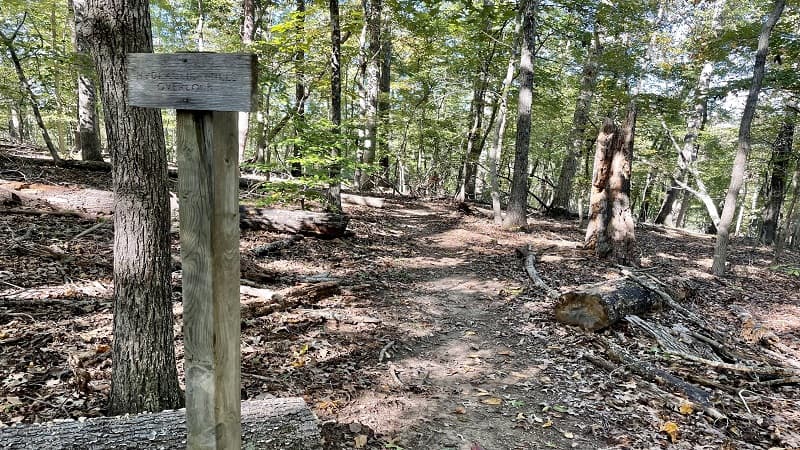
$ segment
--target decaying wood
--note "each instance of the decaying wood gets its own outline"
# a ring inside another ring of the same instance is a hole
[[[529,244],[527,247],[520,247],[516,249],[517,255],[524,258],[524,264],[526,272],[533,282],[535,286],[543,290],[549,298],[554,299],[559,297],[560,293],[545,283],[538,274],[535,265],[536,255]]]
[[[96,215],[84,213],[78,211],[66,210],[54,210],[34,209],[12,208],[0,208],[0,214],[9,214],[30,215],[41,216],[46,215],[70,217],[76,217],[84,219],[97,219]]]
[[[277,253],[286,248],[291,246],[305,238],[301,235],[295,234],[286,239],[281,240],[269,243],[269,244],[255,248],[250,252],[257,257],[263,257]]]
[[[625,320],[648,333],[655,338],[659,345],[664,351],[674,353],[684,353],[689,354],[693,352],[687,345],[673,337],[669,331],[660,325],[645,320],[635,315],[627,315]]]
[[[688,361],[706,365],[717,370],[724,370],[751,374],[764,377],[777,378],[781,378],[800,377],[800,370],[782,367],[767,367],[751,366],[740,364],[736,364],[714,361],[691,354],[677,353],[668,353],[671,355]]]
[[[658,368],[644,361],[641,361],[633,357],[617,345],[599,336],[598,341],[602,344],[610,358],[636,374],[647,380],[680,392],[687,396],[688,399],[702,408],[705,413],[716,419],[724,419],[725,415],[723,414],[712,405],[709,394],[704,390],[687,382],[684,380],[664,370]]]
[[[628,315],[646,313],[662,308],[662,302],[659,294],[632,280],[628,277],[623,277],[618,279],[582,286],[572,291],[561,294],[555,306],[555,316],[558,321],[570,325],[574,325],[590,331],[595,331],[609,326],[619,321]]]
[[[365,196],[350,194],[342,193],[341,196],[342,203],[354,205],[365,206],[376,208],[384,208],[385,204],[385,198]]]
[[[286,210],[250,207],[251,206],[240,205],[240,223],[242,228],[259,229],[276,232],[298,234],[326,238],[334,238],[343,236],[350,218],[344,214],[338,214],[297,210]]]
[[[184,409],[159,413],[96,418],[85,420],[19,426],[0,428],[0,448],[13,449],[52,450],[81,449],[123,449],[128,450],[153,449],[186,449],[186,417]],[[295,449],[300,450],[317,450],[322,448],[317,419],[301,398],[282,398],[256,401],[246,401],[242,403],[242,448],[269,450]]]
[[[340,287],[337,281],[306,284],[278,291],[255,288],[247,286],[240,286],[240,292],[245,295],[255,297],[255,299],[241,301],[241,315],[242,319],[267,315],[275,311],[284,310],[307,304],[314,304],[323,299],[340,293]]]

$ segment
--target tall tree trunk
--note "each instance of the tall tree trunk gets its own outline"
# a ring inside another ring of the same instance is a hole
[[[650,211],[650,195],[652,191],[653,181],[658,173],[658,169],[654,166],[651,166],[646,179],[645,185],[642,191],[642,196],[637,222],[645,222]]]
[[[20,118],[20,107],[16,107],[12,104],[9,108],[8,128],[10,139],[11,137],[12,142],[22,143],[22,135],[23,134],[21,126],[23,122]]]
[[[341,193],[340,168],[339,159],[341,154],[339,138],[341,131],[342,108],[341,101],[341,36],[340,21],[339,0],[329,0],[329,12],[331,28],[331,54],[330,65],[331,69],[330,118],[333,127],[332,131],[336,139],[331,148],[331,157],[335,160],[329,171],[331,179],[328,190],[328,202],[333,212],[342,212]]]
[[[530,144],[531,115],[534,79],[534,57],[536,50],[536,24],[538,4],[538,0],[521,0],[521,9],[523,18],[522,33],[522,41],[520,61],[520,82],[515,142],[515,153],[512,184],[506,216],[503,223],[504,228],[522,228],[527,226],[528,172],[528,160]]]
[[[242,5],[243,19],[241,33],[242,45],[247,51],[252,44],[254,39],[256,30],[255,11],[255,0],[243,0]],[[238,112],[238,136],[239,150],[238,148],[239,162],[244,161],[249,133],[249,122],[250,114],[247,112]]]
[[[378,103],[380,80],[381,26],[382,0],[362,0],[365,16],[366,26],[365,62],[366,66],[364,76],[364,101],[363,120],[364,134],[361,144],[362,148],[361,163],[368,165],[375,163],[376,150],[378,135]],[[369,170],[362,170],[359,174],[358,184],[361,190],[371,190],[373,186],[372,177]]]
[[[779,263],[784,248],[793,234],[793,227],[797,227],[800,216],[797,209],[798,197],[800,197],[800,162],[796,163],[794,173],[792,179],[792,196],[787,209],[785,222],[779,234],[775,247],[774,263]]]
[[[771,244],[775,241],[780,218],[781,207],[785,199],[787,171],[791,158],[795,124],[793,110],[789,109],[783,122],[774,146],[770,164],[771,170],[770,182],[767,191],[767,200],[762,211],[762,223],[760,237],[761,242],[765,244]]]
[[[632,100],[628,108],[625,122],[621,128],[616,126],[608,117],[604,120],[601,132],[598,136],[593,173],[589,221],[585,238],[585,248],[594,250],[599,258],[608,258],[621,265],[638,265],[638,258],[635,251],[634,223],[630,204],[630,184],[636,116],[636,106]]]
[[[500,90],[499,101],[499,122],[493,138],[493,143],[489,153],[489,172],[491,188],[493,218],[495,225],[501,225],[502,221],[502,217],[498,176],[498,165],[500,157],[507,124],[508,96],[511,84],[514,78],[516,60],[519,56],[521,38],[519,37],[520,27],[520,22],[518,16],[515,32],[515,36],[511,55],[508,62],[506,74]]]
[[[43,139],[50,154],[54,161],[58,163],[62,160],[57,150],[51,139],[44,122],[38,106],[37,98],[32,89],[30,83],[23,70],[21,63],[14,47],[14,40],[16,37],[19,29],[18,27],[10,37],[0,33],[0,39],[5,46],[10,56],[20,83],[22,87],[26,92],[30,100],[35,120],[41,131]],[[18,25],[21,27],[22,23]]]
[[[298,43],[298,51],[297,49],[294,56],[295,68],[295,108],[296,114],[294,118],[294,123],[295,127],[294,131],[296,136],[301,136],[305,127],[305,102],[307,98],[307,88],[305,84],[304,64],[305,60],[305,53],[302,46]],[[298,16],[298,20],[296,32],[296,40],[305,40],[305,21],[306,9],[305,0],[296,0],[296,12]],[[302,174],[302,163],[298,161],[291,162],[291,175],[299,178]],[[302,157],[301,147],[296,141],[292,146],[292,157],[297,160]]]
[[[573,120],[567,144],[567,152],[562,162],[560,174],[551,207],[562,208],[568,211],[572,190],[573,181],[578,165],[578,159],[583,148],[585,131],[589,113],[594,93],[598,71],[599,58],[602,51],[597,30],[597,24],[595,24],[595,30],[583,68],[580,91],[573,116]]]
[[[114,218],[114,279],[113,366],[109,413],[116,414],[175,409],[182,406],[183,398],[178,382],[174,350],[170,255],[170,215],[166,153],[161,116],[158,110],[128,106],[127,93],[127,53],[152,52],[149,2],[144,0],[129,0],[123,3],[106,0],[88,0],[88,14],[83,24],[99,77],[112,167],[113,187],[116,204]]]
[[[743,180],[748,156],[750,149],[750,130],[764,75],[766,58],[769,48],[769,37],[785,6],[785,0],[776,0],[772,11],[767,18],[760,32],[753,73],[752,82],[745,105],[738,135],[738,149],[734,160],[730,182],[717,231],[717,235],[712,266],[712,274],[719,276],[725,274],[725,266],[729,241],[729,228],[735,212],[737,199]]]
[[[392,51],[391,32],[388,21],[384,21],[381,36],[380,67],[378,104],[379,128],[382,134],[378,139],[377,144],[378,153],[381,157],[381,161],[389,162],[389,129],[391,97],[391,65]],[[383,170],[383,181],[386,186],[390,186],[388,164]]]
[[[87,18],[87,0],[70,0],[71,8],[74,13],[74,44],[78,61],[77,95],[78,101],[77,115],[76,146],[80,151],[83,160],[94,161],[103,161],[102,156],[96,98],[96,93],[92,71],[91,57],[88,53],[87,37],[79,31],[86,29],[80,24]]]

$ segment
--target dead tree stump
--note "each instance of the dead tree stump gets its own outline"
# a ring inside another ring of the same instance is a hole
[[[555,306],[555,315],[557,320],[565,324],[578,326],[589,331],[595,331],[609,326],[621,320],[628,315],[638,315],[662,308],[662,300],[660,294],[628,277],[624,277],[616,280],[608,281],[582,286],[575,290],[561,295]]]

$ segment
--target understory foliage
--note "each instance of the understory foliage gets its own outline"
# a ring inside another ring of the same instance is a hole
[[[342,122],[336,130],[330,118],[331,30],[327,2],[275,1],[253,0],[255,32],[251,43],[242,43],[244,2],[239,0],[156,0],[150,3],[156,52],[192,51],[253,52],[259,56],[258,112],[249,115],[244,168],[270,174],[268,202],[320,194],[333,182],[332,173],[347,187],[354,187],[355,173],[368,171],[379,190],[422,196],[453,196],[468,175],[468,149],[476,153],[475,198],[490,201],[489,152],[497,128],[503,81],[509,61],[519,63],[515,48],[519,33],[517,2],[387,0],[382,2],[380,30],[382,67],[391,83],[380,91],[375,162],[362,163],[364,91],[369,57],[363,2],[348,0],[340,1]],[[597,77],[569,203],[571,210],[587,209],[595,137],[603,117],[620,120],[629,101],[635,99],[639,112],[630,195],[635,218],[654,220],[677,164],[677,148],[684,144],[688,116],[695,105],[697,80],[705,63],[713,64],[704,125],[697,136],[697,158],[686,184],[696,190],[698,177],[718,208],[727,188],[744,98],[749,85],[760,25],[772,6],[768,2],[663,0],[605,2],[592,0],[541,2],[537,15],[534,91],[528,167],[529,205],[539,209],[550,206],[567,149],[577,97],[580,93],[582,68],[595,38],[601,47]],[[29,104],[36,101],[62,155],[68,156],[74,147],[77,64],[72,39],[72,14],[66,2],[53,0],[6,0],[0,10],[0,28],[7,36],[20,27],[13,43],[36,97],[32,98],[22,89],[4,47],[0,69],[0,121],[3,138],[42,144]],[[763,87],[752,131],[752,147],[735,232],[758,237],[773,147],[783,123],[800,97],[800,5],[789,2],[772,36]],[[498,161],[499,197],[504,205],[508,200],[513,160],[519,77],[515,77],[508,92],[508,118]],[[704,231],[712,224],[706,205],[683,189],[675,209],[684,204],[681,225]],[[791,176],[798,161],[796,144],[788,163],[784,211],[792,200]],[[174,113],[164,111],[167,149],[174,147]],[[793,218],[782,216],[781,228],[790,228]],[[307,95],[298,99],[299,85]]]

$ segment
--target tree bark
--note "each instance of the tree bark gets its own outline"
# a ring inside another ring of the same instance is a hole
[[[376,150],[378,135],[378,115],[379,101],[381,37],[382,7],[382,0],[362,0],[365,15],[366,39],[365,48],[362,56],[365,60],[366,66],[364,74],[364,105],[363,116],[364,130],[361,144],[362,148],[361,163],[368,165],[375,163]],[[369,170],[359,170],[358,175],[358,185],[361,190],[371,190],[374,185],[371,174]]]
[[[580,92],[576,102],[572,125],[567,143],[567,152],[563,160],[560,173],[551,208],[561,208],[569,210],[573,182],[578,164],[578,158],[583,148],[585,131],[588,120],[588,116],[594,94],[595,87],[598,71],[599,58],[602,51],[597,32],[597,24],[595,24],[595,31],[582,73]]]
[[[729,230],[736,208],[736,201],[743,182],[750,146],[750,132],[756,106],[764,75],[766,58],[769,48],[769,37],[785,6],[785,0],[776,0],[772,11],[767,18],[761,29],[754,65],[752,82],[745,105],[738,135],[738,148],[734,160],[730,182],[717,231],[717,235],[712,266],[712,274],[719,276],[725,274],[725,266],[729,241]]]
[[[521,24],[518,16],[515,31],[515,36],[511,55],[508,62],[506,74],[500,90],[499,101],[500,102],[498,124],[493,139],[493,143],[489,153],[489,171],[491,190],[493,220],[496,225],[502,225],[502,216],[499,187],[498,166],[507,124],[508,96],[511,84],[514,78],[516,59],[519,57],[520,45],[521,40],[519,34],[521,30]]]
[[[637,315],[647,313],[663,307],[660,294],[627,277],[617,279],[583,286],[572,291],[562,294],[555,305],[555,316],[558,321],[565,324],[578,326],[586,330],[593,331],[605,328],[623,319],[628,315]]]
[[[520,7],[523,15],[521,55],[520,60],[520,84],[518,102],[517,126],[515,140],[515,153],[512,183],[507,212],[503,224],[506,229],[523,228],[527,226],[528,172],[528,160],[530,144],[531,113],[534,79],[534,57],[536,50],[536,24],[538,4],[538,0],[522,0]]]
[[[72,421],[7,427],[0,429],[0,448],[42,450],[91,449],[121,449],[128,450],[185,449],[187,437],[185,409],[147,414],[94,418],[83,421]],[[254,448],[266,450],[294,449],[299,450],[321,450],[321,438],[316,418],[301,398],[283,398],[279,399],[247,401],[242,403],[242,448]]]
[[[331,69],[330,118],[332,125],[332,131],[336,139],[331,148],[331,157],[335,160],[328,173],[331,179],[327,192],[327,198],[332,212],[342,213],[341,179],[340,181],[341,166],[339,160],[341,155],[339,139],[341,132],[342,106],[341,101],[341,36],[339,0],[329,0],[329,13],[331,28],[331,54],[330,65]]]
[[[243,0],[242,5],[243,20],[241,33],[242,45],[246,51],[252,45],[255,35],[256,30],[255,11],[255,0]],[[250,114],[247,112],[239,112],[238,123],[238,140],[239,146],[238,150],[239,158],[239,162],[244,161],[247,142],[249,135],[249,122]]]
[[[377,138],[377,149],[378,153],[381,157],[381,162],[387,162],[381,173],[384,185],[388,187],[392,185],[389,178],[389,143],[390,137],[389,133],[391,98],[391,65],[392,53],[391,30],[389,25],[389,21],[383,21],[383,28],[381,34],[379,87],[378,104],[378,129],[381,130],[382,135]]]
[[[762,212],[762,223],[760,237],[761,242],[768,245],[775,242],[779,224],[781,208],[785,198],[787,171],[790,162],[795,125],[793,112],[790,108],[783,122],[774,146],[770,164],[771,168],[770,182],[767,188],[767,199]]]
[[[143,0],[130,0],[122,4],[105,0],[88,0],[88,14],[80,32],[86,34],[100,81],[112,167],[113,188],[116,205],[114,217],[114,278],[113,367],[109,411],[116,414],[175,409],[182,406],[183,398],[178,382],[174,349],[170,255],[170,214],[166,152],[161,116],[158,110],[133,107],[127,104],[127,53],[152,52],[149,3]]]
[[[78,101],[77,115],[76,146],[80,151],[83,161],[103,161],[99,131],[99,124],[97,111],[96,92],[91,68],[91,58],[88,54],[88,48],[87,37],[81,31],[86,29],[81,24],[87,17],[87,0],[69,0],[74,14],[74,45],[78,61],[77,97]]]
[[[636,115],[636,104],[632,101],[629,105],[625,122],[620,129],[609,118],[605,119],[598,137],[592,181],[592,190],[590,204],[589,221],[585,238],[585,248],[594,249],[598,258],[609,258],[621,265],[638,265],[638,258],[635,251],[634,225],[630,203],[630,183]]]
[[[295,74],[295,101],[294,132],[296,137],[301,136],[305,127],[305,102],[308,97],[307,87],[305,83],[304,63],[305,59],[305,53],[301,44],[294,54]],[[306,7],[305,0],[296,0],[296,13],[298,16],[296,34],[296,39],[302,40],[305,39],[305,27]],[[291,163],[291,176],[298,177],[302,176],[302,164],[299,160],[303,155],[301,145],[296,141],[292,146],[292,157],[296,160]]]

